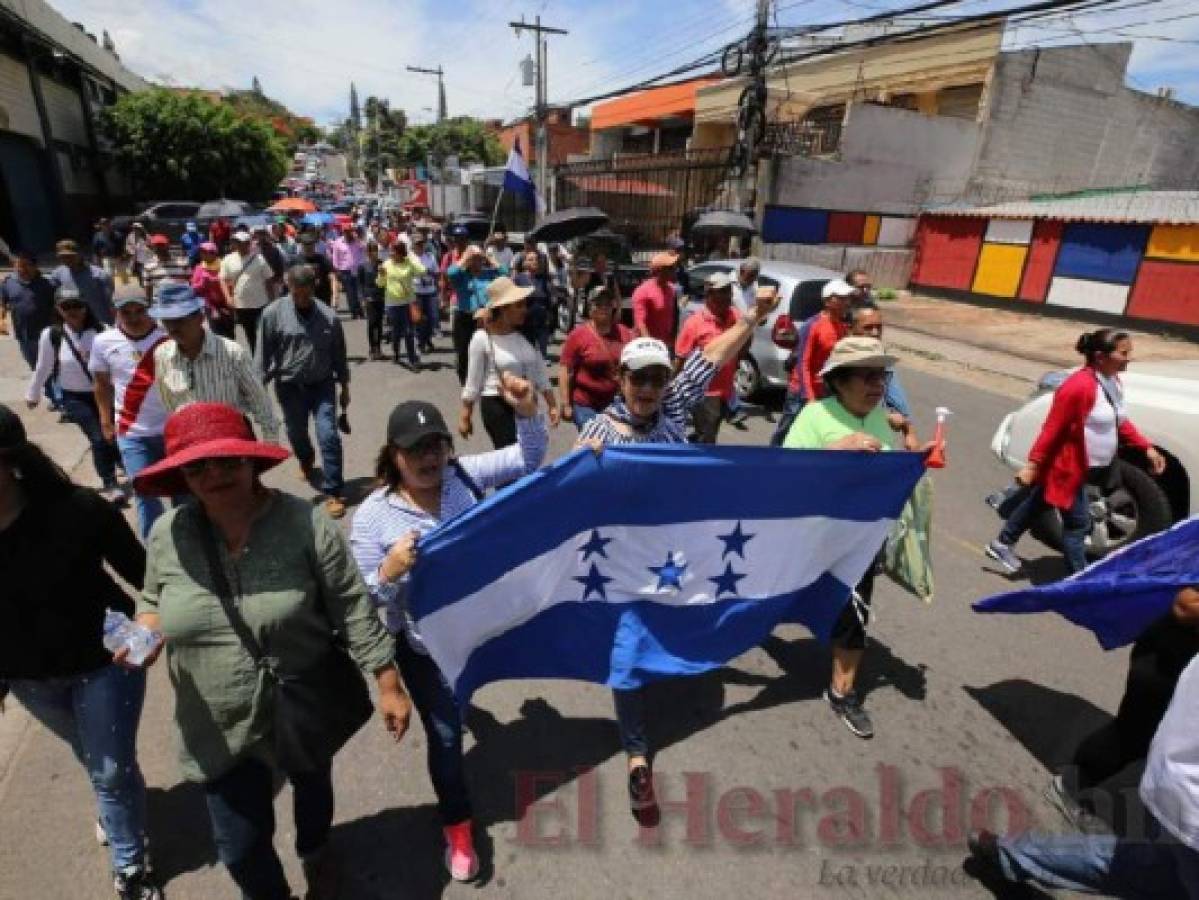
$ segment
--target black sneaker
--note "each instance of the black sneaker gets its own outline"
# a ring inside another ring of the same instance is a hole
[[[863,708],[860,699],[854,690],[850,690],[845,696],[839,696],[834,693],[831,688],[827,688],[824,695],[830,706],[852,733],[861,738],[866,739],[872,738],[874,733],[872,722],[869,715]]]
[[[118,872],[114,877],[114,888],[118,897],[122,900],[163,900],[163,894],[160,888],[154,881],[148,870],[139,866],[133,866]]]
[[[643,827],[656,827],[660,820],[660,813],[653,787],[652,771],[647,764],[635,766],[630,772],[628,786],[631,813],[636,821]]]

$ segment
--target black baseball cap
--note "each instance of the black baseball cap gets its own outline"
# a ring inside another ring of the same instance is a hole
[[[402,449],[409,449],[430,435],[439,435],[448,440],[453,439],[442,415],[436,406],[426,401],[413,400],[402,403],[394,408],[388,420],[387,437],[389,443]]]
[[[24,426],[18,415],[6,405],[0,403],[0,452],[15,450],[24,446],[27,442],[27,434]]]

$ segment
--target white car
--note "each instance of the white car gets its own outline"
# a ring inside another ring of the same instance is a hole
[[[1120,485],[1113,489],[1088,488],[1091,494],[1092,531],[1086,542],[1089,556],[1097,557],[1199,512],[1199,359],[1137,363],[1121,376],[1129,418],[1166,458],[1169,465],[1159,479],[1149,475],[1142,453],[1122,449],[1117,464],[1120,468]],[[994,454],[1015,470],[1023,466],[1046,418],[1054,391],[1071,372],[1053,371],[1043,376],[1030,400],[1003,420],[992,440]],[[1061,523],[1056,511],[1050,510],[1031,525],[1032,534],[1053,548],[1060,548]]]

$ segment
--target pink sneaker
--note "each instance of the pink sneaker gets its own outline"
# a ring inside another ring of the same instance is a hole
[[[443,830],[447,843],[446,856],[446,865],[453,880],[460,882],[470,882],[477,876],[479,869],[479,861],[473,846],[472,821],[468,819],[455,825],[445,826]]]

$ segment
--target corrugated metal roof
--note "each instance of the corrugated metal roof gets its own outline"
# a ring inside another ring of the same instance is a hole
[[[953,206],[925,209],[926,214],[1016,219],[1044,218],[1074,221],[1185,224],[1199,224],[1199,191],[1166,191],[1137,190],[1098,192],[1066,197],[1049,197],[977,207]]]

